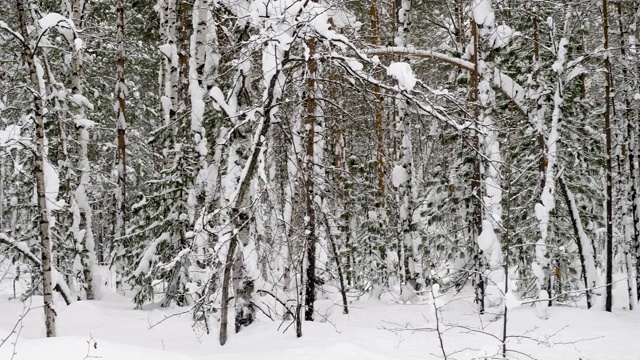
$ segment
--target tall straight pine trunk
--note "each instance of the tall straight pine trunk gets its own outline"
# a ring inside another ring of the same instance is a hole
[[[309,50],[309,60],[307,60],[307,77],[306,81],[307,89],[305,126],[307,130],[306,139],[306,143],[304,185],[306,216],[305,217],[306,268],[305,295],[305,321],[313,321],[314,311],[316,276],[316,245],[317,241],[316,228],[315,191],[314,177],[315,169],[314,152],[315,148],[316,112],[316,86],[317,64],[314,57],[316,50],[316,42],[314,38],[307,40],[307,46]]]
[[[125,52],[124,47],[125,31],[125,0],[116,0],[116,74],[115,97],[114,110],[115,108],[117,134],[116,139],[116,162],[115,166],[116,174],[116,192],[115,196],[116,204],[116,219],[114,235],[118,243],[115,244],[117,285],[120,289],[122,285],[121,275],[122,276],[118,258],[124,251],[124,247],[120,240],[117,240],[126,234],[126,218],[127,214],[126,197],[126,133],[127,127],[125,107],[125,99],[127,92],[127,87],[125,83]]]
[[[604,93],[605,99],[604,117],[605,147],[606,167],[605,171],[606,191],[606,272],[606,295],[605,310],[611,312],[612,308],[613,254],[613,237],[612,182],[612,140],[611,117],[611,70],[612,72],[609,50],[609,31],[608,0],[602,0],[602,16],[604,48],[604,62],[605,84]]]

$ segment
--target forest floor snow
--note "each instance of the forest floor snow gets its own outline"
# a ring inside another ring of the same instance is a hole
[[[296,338],[294,325],[289,322],[272,321],[262,315],[255,324],[234,335],[231,321],[229,328],[231,333],[227,346],[218,345],[217,328],[207,335],[201,326],[195,326],[187,308],[164,308],[149,306],[141,310],[135,310],[130,298],[107,292],[101,301],[79,301],[67,307],[60,301],[56,302],[58,338],[44,338],[42,298],[37,296],[24,303],[16,299],[8,299],[13,295],[9,286],[0,287],[0,342],[7,339],[0,348],[0,360],[82,360],[91,359],[114,360],[218,360],[271,359],[275,360],[354,359],[388,360],[403,359],[443,359],[443,354],[435,325],[439,325],[443,345],[449,359],[483,359],[499,358],[503,319],[491,323],[490,315],[479,316],[471,299],[459,295],[455,301],[449,300],[438,312],[440,323],[436,322],[432,304],[428,299],[412,304],[403,304],[371,299],[354,300],[346,316],[337,304],[327,322],[303,322],[303,337]],[[620,310],[612,314],[600,311],[558,306],[549,308],[549,319],[540,321],[529,304],[508,311],[508,359],[573,360],[638,360],[640,355],[640,312]]]

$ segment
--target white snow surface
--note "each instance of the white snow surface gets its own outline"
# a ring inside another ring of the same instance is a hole
[[[417,82],[417,79],[413,73],[411,68],[409,64],[405,62],[392,62],[387,69],[387,74],[395,78],[398,82],[400,89],[405,90],[412,90],[415,86]]]
[[[76,51],[77,51],[81,50],[84,46],[84,43],[82,39],[78,38],[77,37],[74,41],[74,46]]]
[[[46,32],[55,27],[65,38],[67,42],[74,45],[74,48],[79,44],[75,43],[76,33],[76,29],[73,20],[70,19],[60,14],[56,13],[48,13],[38,20],[38,23],[41,29],[41,34]]]
[[[43,162],[43,168],[45,187],[46,206],[48,211],[56,210],[60,210],[65,204],[64,200],[58,200],[58,196],[60,185],[60,180],[57,172],[53,165],[46,158]],[[37,189],[34,185],[33,195],[32,200],[34,205],[37,205]]]
[[[21,137],[21,127],[14,125],[8,125],[4,130],[0,130],[0,148],[4,148],[6,147],[10,149],[20,147],[20,142],[28,140],[28,138]]]
[[[515,31],[510,27],[506,25],[500,25],[496,27],[494,32],[490,35],[489,39],[489,43],[492,48],[497,49],[503,47],[509,43],[512,39],[521,34]]]
[[[393,170],[392,176],[392,180],[393,186],[397,188],[398,187],[408,181],[409,177],[407,170],[403,167],[399,165],[396,165]]]
[[[84,106],[90,110],[93,110],[94,108],[93,104],[84,96],[80,94],[74,94],[70,96],[70,100],[75,104],[79,106]]]
[[[13,36],[17,38],[21,41],[23,41],[23,39],[21,35],[10,27],[8,26],[6,22],[2,21],[0,21],[0,29],[1,29],[9,33]]]
[[[434,288],[436,299],[416,297],[411,304],[399,305],[383,293],[381,300],[351,300],[350,315],[343,315],[339,303],[331,307],[330,301],[322,300],[322,310],[328,317],[327,322],[303,322],[303,338],[296,338],[293,326],[285,330],[289,322],[271,321],[261,315],[256,323],[236,334],[232,332],[228,344],[221,348],[217,341],[216,321],[212,321],[213,331],[207,335],[200,326],[193,327],[190,314],[186,308],[162,308],[151,304],[135,311],[130,298],[118,295],[106,289],[102,301],[78,301],[67,307],[58,299],[56,304],[58,337],[47,339],[44,334],[41,297],[34,297],[31,304],[8,299],[12,294],[11,281],[4,281],[0,286],[0,338],[5,339],[24,311],[23,305],[33,308],[23,318],[20,336],[13,335],[0,349],[0,359],[10,359],[15,347],[15,360],[61,360],[91,358],[106,360],[134,359],[139,360],[203,360],[207,359],[230,360],[371,359],[375,360],[418,359],[439,359],[441,352],[435,327],[434,300],[438,311],[445,349],[452,359],[464,360],[493,358],[502,347],[493,335],[501,337],[502,320],[492,323],[483,315],[485,333],[467,330],[481,328],[481,318],[474,309],[472,291],[466,288],[456,300]],[[550,314],[547,320],[540,320],[531,304],[510,309],[508,331],[511,336],[524,335],[508,340],[507,347],[520,353],[512,353],[510,359],[529,359],[522,353],[537,359],[552,360],[580,359],[587,360],[635,360],[640,350],[640,312],[631,312],[618,309],[612,314],[600,311],[555,306],[544,309]]]
[[[60,14],[56,13],[48,13],[38,20],[38,22],[43,31],[44,31],[52,27],[58,26],[62,26],[71,29],[75,31],[75,27],[74,22],[70,19]]]
[[[488,27],[493,25],[494,21],[494,14],[492,10],[491,4],[491,0],[475,0],[473,7],[473,17],[475,21],[478,25],[483,25]]]

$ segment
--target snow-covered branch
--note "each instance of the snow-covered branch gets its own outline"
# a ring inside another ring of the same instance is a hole
[[[42,263],[39,257],[33,254],[26,243],[17,241],[11,238],[4,233],[0,233],[0,244],[4,244],[9,246],[20,253],[31,262],[38,267],[42,267]],[[53,289],[57,291],[62,297],[67,305],[71,304],[74,301],[69,287],[55,267],[52,266]]]

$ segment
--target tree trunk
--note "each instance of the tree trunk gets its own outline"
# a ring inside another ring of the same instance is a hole
[[[343,304],[343,314],[348,314],[348,303],[342,267],[338,250],[335,240],[331,234],[331,225],[328,218],[326,214],[323,214],[324,222],[327,229],[327,234],[336,265],[336,268],[340,287],[340,291]]]
[[[624,247],[632,250],[632,244],[638,244],[640,241],[640,216],[638,206],[637,174],[636,165],[636,136],[637,132],[635,115],[633,109],[632,101],[633,85],[629,83],[629,74],[633,72],[629,65],[628,51],[626,41],[628,32],[625,27],[623,6],[621,2],[617,2],[619,32],[620,50],[621,59],[623,59],[622,68],[622,92],[624,99],[624,106],[625,110],[624,114],[626,121],[626,140],[625,144],[627,153],[628,169],[628,194],[631,204],[630,216],[632,220],[631,225],[632,238],[630,244]],[[639,285],[640,277],[636,274],[636,290],[640,289]],[[631,261],[629,268],[633,268]],[[633,275],[629,272],[628,276]],[[636,264],[636,273],[638,264]]]
[[[604,59],[605,85],[604,94],[605,98],[604,119],[604,129],[606,141],[606,167],[605,171],[606,183],[606,270],[606,297],[605,310],[611,312],[612,310],[613,254],[613,222],[612,199],[612,148],[611,109],[611,67],[609,50],[609,29],[608,6],[608,0],[602,0],[603,29],[604,51],[605,54]]]
[[[231,197],[228,202],[228,206],[231,215],[240,214],[240,208],[244,205],[249,186],[258,166],[258,160],[271,123],[273,119],[272,113],[276,108],[281,95],[281,88],[275,89],[281,85],[277,82],[284,66],[289,60],[289,51],[281,48],[272,42],[268,46],[273,53],[263,52],[263,61],[274,61],[275,66],[270,73],[265,74],[264,84],[266,88],[263,105],[264,114],[258,123],[253,137],[254,141],[251,151],[242,166],[237,181],[234,181],[233,189],[228,192]],[[230,269],[225,269],[223,276],[222,293],[221,301],[223,305],[222,312],[228,312]],[[220,335],[220,344],[225,345],[227,338],[227,314],[221,316]],[[238,240],[232,235],[225,266],[230,268]],[[239,69],[236,80],[237,87],[233,96],[238,97],[240,89],[244,86],[243,70]],[[238,216],[234,216],[232,231],[241,230],[240,226],[245,222]],[[227,177],[233,175],[228,171]],[[253,306],[250,302],[245,306]],[[230,116],[235,114],[226,114]]]
[[[578,208],[574,197],[564,180],[564,174],[559,175],[557,181],[563,193],[576,238],[576,242],[578,249],[585,287],[587,306],[590,309],[593,305],[593,294],[592,290],[596,284],[596,272],[593,246],[592,242],[588,239],[583,227]]]
[[[414,171],[413,150],[411,138],[411,125],[407,117],[407,103],[398,95],[396,102],[396,131],[401,142],[397,165],[394,174],[402,178],[394,178],[394,185],[398,185],[398,193],[400,205],[399,213],[400,227],[402,232],[404,255],[405,281],[410,285],[412,289],[418,292],[424,288],[424,278],[422,273],[421,246],[416,243],[420,241],[416,234],[416,227],[413,221],[413,214],[415,210],[415,203],[413,187],[414,180],[413,169]],[[411,0],[396,0],[396,10],[397,29],[395,40],[395,46],[402,47],[407,47],[411,20]],[[402,91],[407,89],[399,89]]]
[[[384,233],[387,227],[386,201],[385,176],[385,129],[383,109],[383,94],[381,86],[375,84],[373,88],[374,98],[374,111],[373,115],[376,140],[376,163],[377,169],[376,186],[372,194],[374,211],[369,212],[369,216],[368,221],[372,224],[370,230],[370,253],[381,249],[379,256],[380,261],[372,260],[373,271],[379,274],[374,280],[374,284],[378,284],[387,282],[389,269],[387,269],[385,261],[387,257],[386,251],[382,250],[387,247],[377,243],[383,243]],[[371,33],[371,44],[377,47],[380,43],[380,21],[378,11],[378,0],[370,0],[370,6],[369,10]],[[380,67],[376,67],[373,72],[373,76],[376,80],[381,81],[383,76],[383,71]],[[401,250],[400,246],[397,250]]]
[[[177,14],[176,0],[162,0],[162,5],[157,8],[160,16],[160,32],[162,45],[159,48],[163,64],[161,69],[160,82],[161,103],[160,104],[163,122],[163,126],[171,130],[170,135],[165,138],[163,144],[164,162],[163,166],[167,169],[172,166],[172,161],[175,155],[175,149],[179,127],[177,117],[178,107],[182,100],[179,91],[181,87],[179,83],[179,58],[176,40]]]
[[[126,133],[127,127],[125,105],[125,98],[128,90],[125,81],[125,62],[124,39],[125,34],[124,30],[125,26],[125,0],[116,0],[116,70],[115,103],[114,105],[116,116],[117,139],[116,162],[116,192],[115,196],[116,202],[116,220],[114,236],[118,239],[126,234],[126,222],[127,216],[126,193]],[[122,270],[119,265],[120,259],[115,259],[116,267],[117,286],[120,290],[122,286]],[[121,240],[116,240],[120,242],[116,246],[115,256],[120,257],[124,251],[124,247]]]
[[[471,140],[477,150],[474,154],[473,166],[471,184],[472,199],[471,203],[473,207],[472,218],[470,224],[470,236],[475,248],[477,250],[475,272],[475,301],[478,305],[480,315],[485,313],[485,291],[486,283],[484,273],[486,269],[483,252],[477,245],[477,239],[482,231],[483,208],[482,206],[481,155],[479,151],[481,144],[479,130],[472,130]],[[475,67],[470,74],[469,102],[472,108],[472,113],[475,119],[479,119],[481,108],[479,103],[478,92],[480,69],[478,53],[479,49],[478,45],[479,39],[477,25],[473,17],[470,19],[471,37],[471,45],[473,48],[471,51],[471,61]]]
[[[244,212],[247,210],[240,210],[232,209],[232,220],[236,232],[233,236],[231,241],[237,244],[238,248],[235,252],[235,257],[233,260],[233,282],[235,297],[235,332],[237,333],[244,327],[251,325],[255,320],[255,308],[252,302],[252,297],[255,289],[254,282],[254,274],[249,271],[253,268],[257,273],[257,264],[248,264],[248,260],[244,258],[244,250],[249,244],[249,216]],[[250,251],[256,251],[255,247]]]
[[[220,321],[219,342],[222,346],[226,344],[228,335],[227,336],[228,320],[229,294],[229,286],[231,279],[231,270],[237,246],[237,239],[232,236],[227,252],[226,261],[223,270],[223,276],[221,290],[221,310]]]
[[[37,205],[39,216],[39,229],[43,291],[46,337],[56,337],[56,313],[53,302],[52,255],[52,241],[50,231],[50,212],[46,192],[45,168],[46,156],[45,149],[47,141],[46,139],[44,119],[45,107],[43,99],[46,95],[40,85],[45,82],[38,73],[43,73],[38,60],[34,53],[38,49],[32,49],[30,43],[30,33],[28,27],[32,25],[34,20],[30,18],[30,10],[26,7],[25,0],[16,0],[17,11],[23,43],[22,56],[27,65],[31,81],[34,106],[35,136],[36,150],[34,155],[37,201]]]
[[[494,271],[503,265],[503,256],[498,233],[502,226],[502,184],[500,171],[502,160],[499,135],[501,129],[495,122],[493,115],[495,104],[495,93],[492,88],[495,66],[493,59],[493,50],[489,43],[491,30],[494,27],[492,9],[490,15],[473,12],[472,17],[477,27],[475,36],[478,40],[476,49],[477,59],[477,64],[484,63],[479,68],[478,98],[480,106],[477,119],[480,150],[482,159],[480,163],[480,171],[484,192],[482,199],[483,213],[482,230],[477,240],[479,245],[488,264],[486,273],[487,289],[491,287],[494,293],[502,291],[496,286],[504,280],[502,271]],[[493,300],[492,307],[498,308],[505,299],[501,298]],[[479,2],[488,0],[475,0],[474,8],[479,7]]]
[[[634,224],[634,244],[633,244],[635,268],[637,299],[640,299],[640,203],[640,194],[636,194],[631,200],[635,209]],[[635,26],[635,30],[633,34],[634,42],[633,51],[634,49],[634,55],[635,67],[633,67],[635,80],[633,85],[636,90],[640,84],[639,78],[640,76],[640,49],[638,43],[640,39],[640,1],[636,0],[633,4],[634,14],[633,19],[633,23]],[[636,104],[635,115],[635,120],[634,125],[640,123],[640,109]],[[638,135],[640,135],[636,126],[633,135],[635,145],[640,145],[638,141]],[[637,154],[630,151],[630,156],[637,158]],[[634,147],[634,151],[637,152],[637,148]],[[635,237],[636,233],[639,237]]]
[[[76,234],[77,240],[80,245],[82,269],[86,290],[86,300],[94,300],[96,296],[93,281],[93,275],[96,259],[92,225],[92,211],[87,200],[86,187],[89,182],[89,169],[88,146],[89,137],[85,105],[77,105],[76,115],[77,140],[79,147],[79,154],[80,160],[78,166],[79,177],[77,183],[78,185],[73,195],[73,201],[78,210],[79,221]],[[73,94],[83,96],[84,92],[84,43],[81,48],[76,48],[71,63],[71,81]],[[71,16],[77,31],[82,32],[85,5],[84,0],[74,0],[71,4]]]
[[[178,72],[179,72],[178,97],[180,104],[187,108],[191,105],[191,100],[189,94],[190,70],[189,66],[190,50],[190,39],[191,33],[189,25],[189,2],[185,1],[181,1],[177,6],[177,26],[176,24],[177,40]]]
[[[306,155],[304,168],[305,170],[304,178],[305,184],[305,204],[306,208],[305,225],[306,260],[307,264],[306,271],[305,294],[305,321],[313,321],[314,311],[316,276],[316,225],[315,202],[315,159],[314,152],[315,148],[316,112],[316,80],[317,64],[314,58],[316,47],[316,39],[310,39],[306,41],[309,52],[309,60],[307,60],[307,89],[305,126],[307,130],[306,143]]]
[[[384,178],[384,146],[384,131],[382,101],[383,103],[382,90],[379,85],[374,85],[374,92],[375,100],[374,109],[374,116],[377,147],[376,155],[377,165],[377,185],[380,192],[380,197],[384,200],[385,187]],[[373,46],[379,46],[379,22],[377,6],[377,0],[371,0],[370,11],[371,30],[372,36],[371,42]],[[374,76],[377,80],[381,79],[382,75],[380,71],[376,69]],[[380,208],[384,208],[383,203]]]

